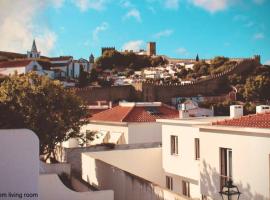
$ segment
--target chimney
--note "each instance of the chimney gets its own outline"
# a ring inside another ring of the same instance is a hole
[[[268,105],[258,105],[260,106],[256,106],[256,112],[257,114],[260,113],[270,112],[270,106]]]
[[[241,105],[231,105],[230,108],[230,118],[238,118],[243,116],[243,106]]]
[[[109,101],[109,109],[113,108],[112,107],[112,101]]]
[[[189,118],[189,114],[188,110],[179,110],[179,117],[180,119],[184,119]]]

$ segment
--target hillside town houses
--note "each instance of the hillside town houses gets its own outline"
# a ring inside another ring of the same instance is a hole
[[[8,59],[0,62],[0,75],[4,76],[13,75],[14,73],[23,74],[31,71],[35,71],[41,75],[46,75],[52,79],[57,79],[62,80],[65,86],[75,86],[74,81],[79,78],[81,71],[90,72],[93,67],[94,61],[94,56],[91,54],[88,60],[81,58],[79,60],[75,60],[72,56],[46,57],[41,55],[37,48],[35,40],[34,39],[32,46],[31,51],[27,51],[27,55],[21,55],[22,58]]]

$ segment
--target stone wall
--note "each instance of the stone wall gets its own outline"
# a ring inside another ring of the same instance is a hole
[[[94,102],[99,100],[114,101],[124,100],[131,101],[160,101],[166,103],[171,102],[171,98],[176,97],[185,97],[202,95],[203,96],[211,96],[224,95],[224,93],[229,93],[228,88],[224,88],[225,82],[229,75],[236,74],[241,74],[248,71],[257,66],[260,65],[258,58],[251,58],[239,61],[235,66],[219,74],[212,75],[204,79],[198,80],[188,84],[183,84],[179,83],[175,84],[159,84],[152,82],[138,82],[131,85],[122,86],[102,87],[93,87],[80,89],[76,89],[76,93],[81,97],[88,103]]]
[[[114,101],[125,100],[130,101],[128,100],[133,100],[135,93],[133,86],[129,85],[124,85],[126,86],[121,86],[101,87],[94,87],[80,88],[74,89],[77,95],[81,97],[82,99],[88,103],[90,103],[103,100],[108,101]]]

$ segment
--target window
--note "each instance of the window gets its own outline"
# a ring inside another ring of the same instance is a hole
[[[186,181],[182,181],[182,191],[183,195],[184,195],[188,197],[190,197],[190,183]]]
[[[220,182],[220,188],[222,188],[227,180],[232,179],[232,149],[224,148],[220,148],[220,175],[221,173]]]
[[[199,138],[195,138],[195,160],[199,160],[200,158],[200,143]]]
[[[178,155],[178,136],[171,135],[171,155]]]
[[[173,178],[169,176],[166,176],[166,186],[169,190],[173,190]]]

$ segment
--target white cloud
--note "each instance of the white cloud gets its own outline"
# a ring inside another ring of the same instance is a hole
[[[186,48],[181,47],[177,49],[176,48],[176,53],[180,55],[185,56],[189,54]]]
[[[254,35],[254,39],[257,40],[261,40],[265,38],[265,37],[264,33],[257,33]]]
[[[99,39],[99,36],[100,32],[106,31],[109,27],[109,24],[107,22],[103,22],[103,23],[95,28],[92,34],[93,38],[93,39],[96,43]]]
[[[194,5],[202,8],[212,13],[216,13],[214,12],[225,10],[230,4],[231,3],[230,0],[191,0],[191,1]]]
[[[73,1],[78,8],[83,12],[89,10],[87,9],[92,9],[100,11],[101,10],[105,9],[106,5],[109,1],[110,0],[73,0]]]
[[[158,39],[162,37],[166,37],[170,36],[173,32],[173,30],[169,29],[165,29],[167,30],[164,30],[155,34],[154,37],[154,38]]]
[[[129,10],[124,17],[124,19],[133,18],[137,20],[135,21],[141,22],[142,21],[140,11],[138,9],[134,8],[130,10]]]
[[[179,0],[165,0],[164,4],[165,2],[165,5],[166,8],[174,9],[178,9],[179,7]]]
[[[54,48],[57,36],[47,25],[45,21],[39,22],[34,20],[41,14],[47,5],[45,4],[51,2],[47,1],[45,2],[33,0],[23,1],[10,0],[8,1],[0,1],[0,6],[1,10],[0,15],[0,49],[4,51],[8,51],[15,52],[24,53],[31,48],[33,38],[37,38],[37,46],[39,51],[44,55],[50,55]]]
[[[144,41],[140,40],[136,40],[134,41],[130,41],[124,44],[122,48],[123,50],[127,50],[140,51],[138,50],[142,49],[143,44],[144,46]]]
[[[253,0],[254,3],[260,5],[264,3],[266,1],[264,0]]]

